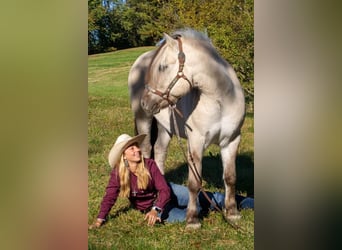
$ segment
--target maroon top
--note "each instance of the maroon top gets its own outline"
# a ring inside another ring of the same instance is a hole
[[[150,159],[145,159],[145,167],[149,170],[151,177],[148,184],[146,190],[138,189],[137,184],[137,178],[134,174],[130,172],[130,194],[129,199],[134,208],[141,210],[149,209],[153,206],[157,206],[162,210],[170,200],[170,189],[166,182],[165,178],[161,173],[154,160]],[[117,168],[114,168],[111,173],[109,182],[106,188],[106,192],[101,203],[100,211],[97,218],[105,219],[112,207],[115,203],[118,197],[120,190],[120,180]]]

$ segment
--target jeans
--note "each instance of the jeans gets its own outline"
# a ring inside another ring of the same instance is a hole
[[[189,199],[189,192],[187,186],[179,185],[171,182],[168,183],[171,190],[171,200],[160,216],[162,220],[170,223],[175,222],[181,222],[185,221],[186,217],[187,207]],[[197,201],[197,212],[203,215],[207,214],[211,210],[215,210],[214,206],[206,199],[204,195],[200,191]],[[236,200],[239,208],[244,209],[250,208],[253,209],[254,207],[254,199],[248,197],[246,198],[242,196],[236,195]],[[220,209],[224,208],[224,203],[225,195],[221,193],[217,192],[205,192],[209,197]]]

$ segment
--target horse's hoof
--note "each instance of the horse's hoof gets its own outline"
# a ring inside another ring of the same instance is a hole
[[[224,214],[227,221],[234,223],[241,219],[241,215],[240,214],[237,210],[235,211],[233,212],[235,213],[230,213],[226,210],[224,210]]]
[[[201,223],[188,223],[185,228],[186,229],[192,230],[196,230],[201,228]]]
[[[235,214],[237,215],[232,215],[226,216],[227,220],[232,221],[230,222],[235,222],[241,219],[241,215],[239,214]]]

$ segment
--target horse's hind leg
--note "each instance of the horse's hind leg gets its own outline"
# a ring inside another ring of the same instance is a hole
[[[240,134],[234,140],[230,142],[228,146],[221,148],[221,154],[223,166],[223,176],[225,187],[225,216],[229,221],[233,222],[237,220],[241,217],[237,208],[235,197],[236,172],[236,164],[235,162],[239,144],[240,142]]]

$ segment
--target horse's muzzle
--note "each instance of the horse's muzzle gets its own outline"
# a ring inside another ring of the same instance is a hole
[[[160,106],[158,102],[154,102],[154,103],[150,101],[146,101],[145,99],[147,98],[147,99],[149,98],[145,96],[145,98],[142,98],[141,101],[141,106],[145,112],[152,114],[156,114],[160,112]]]

